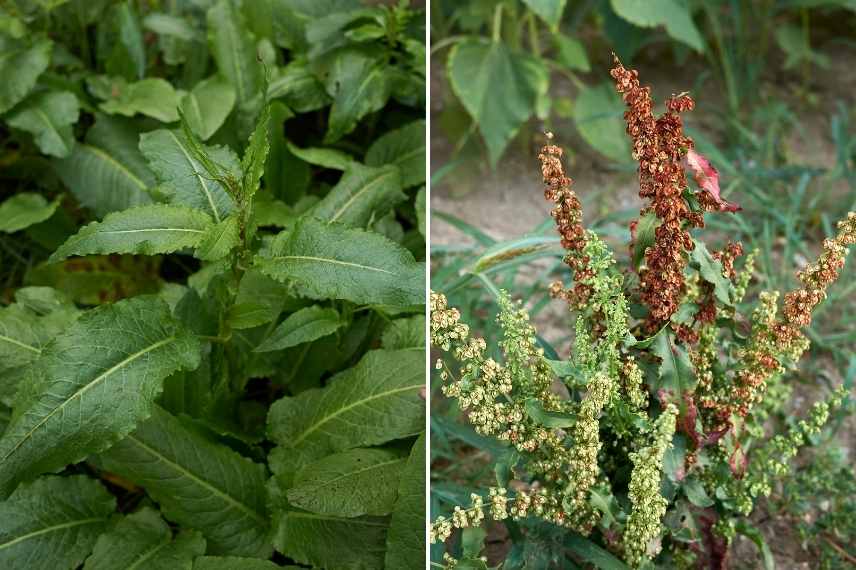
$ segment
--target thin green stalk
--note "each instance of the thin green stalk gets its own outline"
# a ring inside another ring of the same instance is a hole
[[[492,32],[492,41],[496,43],[501,41],[503,7],[503,3],[498,3],[494,11],[493,23]]]
[[[531,52],[537,58],[541,58],[541,49],[537,24],[534,13],[531,11],[527,11],[526,20],[528,29]]]

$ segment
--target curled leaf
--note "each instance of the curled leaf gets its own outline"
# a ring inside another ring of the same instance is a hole
[[[715,167],[702,155],[691,149],[686,153],[686,159],[687,165],[694,171],[694,178],[699,187],[704,191],[706,191],[717,205],[720,211],[734,212],[742,210],[741,206],[729,202],[720,197],[719,174]]]

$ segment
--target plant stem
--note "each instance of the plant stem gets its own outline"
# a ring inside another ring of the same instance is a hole
[[[527,16],[526,16],[529,35],[531,51],[535,57],[540,58],[541,56],[541,49],[538,34],[537,24],[533,12],[527,10]]]
[[[496,43],[501,42],[502,20],[503,3],[498,3],[495,9],[494,13],[492,33],[492,41]]]

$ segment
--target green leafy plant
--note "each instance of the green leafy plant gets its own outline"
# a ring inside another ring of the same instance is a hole
[[[444,356],[435,362],[442,391],[460,410],[472,429],[451,426],[445,418],[432,428],[439,434],[454,433],[470,445],[489,452],[496,483],[476,493],[443,482],[438,470],[431,539],[440,546],[431,551],[435,564],[451,567],[486,568],[484,520],[500,521],[507,529],[510,548],[500,568],[563,567],[573,563],[605,568],[726,566],[733,537],[741,533],[760,546],[765,567],[773,567],[772,554],[748,515],[780,484],[788,485],[791,460],[802,447],[816,442],[830,416],[839,417],[851,383],[835,389],[794,420],[778,422],[794,388],[786,379],[810,344],[803,332],[844,265],[848,247],[856,242],[856,214],[849,213],[823,245],[819,257],[797,274],[801,285],[786,294],[780,311],[777,292],[767,291],[748,304],[744,299],[754,273],[755,253],[750,253],[739,271],[735,264],[743,254],[741,245],[732,243],[711,252],[696,232],[710,218],[741,215],[739,206],[723,199],[718,173],[684,133],[681,115],[695,105],[686,93],[668,99],[665,113],[655,117],[649,89],[641,86],[636,73],[617,62],[611,76],[627,107],[626,119],[635,158],[640,162],[640,197],[650,201],[631,225],[629,267],[621,271],[611,250],[598,234],[583,227],[580,203],[563,168],[561,148],[548,143],[539,155],[546,193],[574,283],[569,289],[560,281],[549,286],[552,297],[565,301],[576,317],[570,358],[563,358],[538,335],[521,303],[491,284],[487,254],[472,269],[497,295],[499,340],[495,348],[473,334],[442,293],[431,294],[431,342]],[[534,249],[495,244],[496,264],[510,264],[532,254]]]
[[[4,307],[0,308],[0,568],[278,568],[285,564],[329,568],[413,568],[424,563],[425,412],[424,67],[421,14],[404,3],[370,7],[348,0],[320,3],[219,0],[210,2],[13,2],[0,11],[1,102],[4,194],[0,207]]]

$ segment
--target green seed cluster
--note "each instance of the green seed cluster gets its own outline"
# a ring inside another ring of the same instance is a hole
[[[678,411],[674,404],[668,404],[655,422],[653,442],[649,446],[629,455],[634,465],[629,486],[629,495],[632,505],[632,510],[624,531],[623,544],[625,559],[633,568],[637,567],[645,560],[656,555],[659,551],[658,539],[661,532],[661,520],[666,511],[668,503],[660,493],[663,456],[670,447],[675,430]]]

